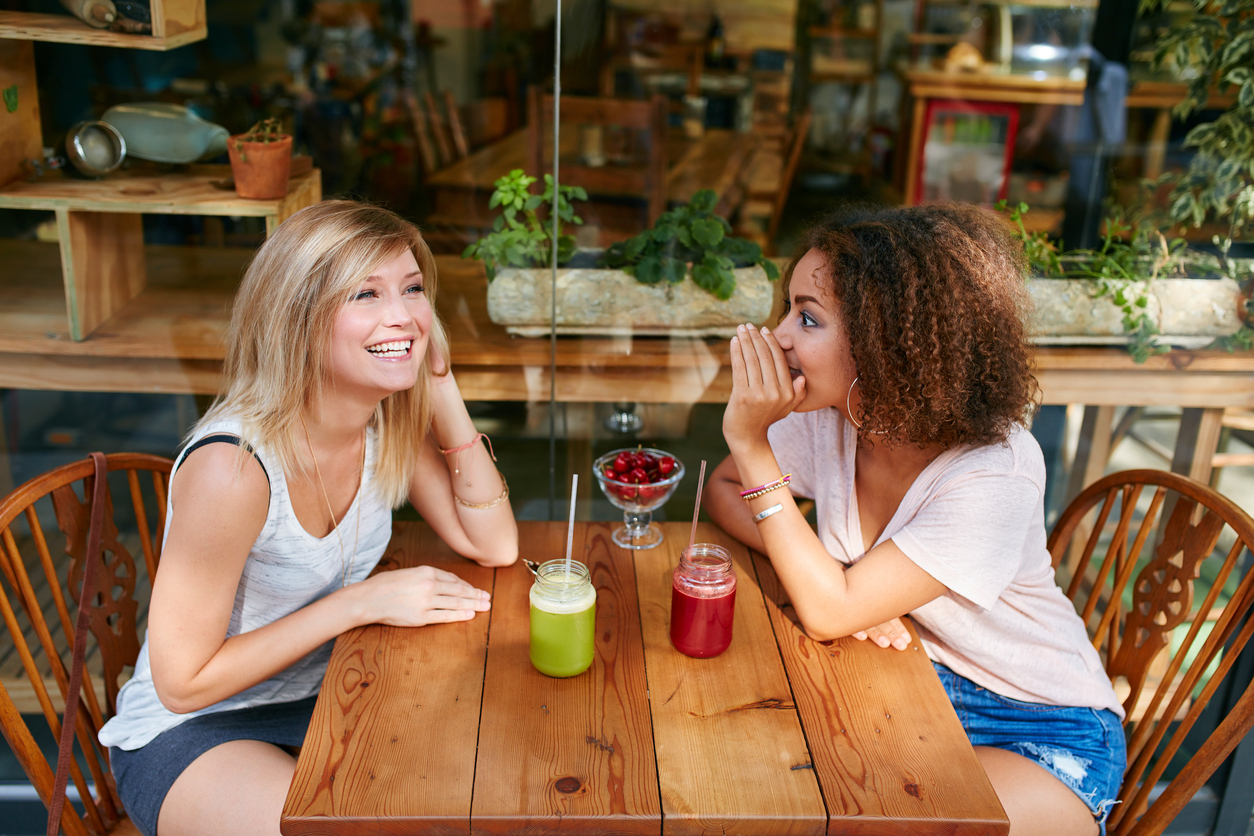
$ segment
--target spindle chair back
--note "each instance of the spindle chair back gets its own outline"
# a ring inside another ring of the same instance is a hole
[[[1254,725],[1254,686],[1246,686],[1232,703],[1228,714],[1151,804],[1151,795],[1254,632],[1254,574],[1241,559],[1254,545],[1254,519],[1234,502],[1205,485],[1168,471],[1134,470],[1109,475],[1083,490],[1062,513],[1047,543],[1056,571],[1075,539],[1084,543],[1079,562],[1064,591],[1076,606],[1124,704],[1129,766],[1108,824],[1109,836],[1148,836],[1163,831]],[[1200,602],[1195,600],[1194,587],[1204,568],[1211,582]],[[1095,513],[1092,529],[1080,523]]]
[[[0,729],[44,803],[49,804],[56,764],[41,748],[13,693],[20,684],[29,689],[38,708],[26,708],[42,714],[53,740],[59,738],[69,682],[75,623],[71,611],[81,587],[95,476],[91,458],[61,466],[22,484],[0,501],[0,609],[12,646],[3,648],[16,675],[0,678]],[[98,729],[115,713],[120,676],[136,662],[140,648],[138,631],[140,574],[134,554],[137,543],[149,585],[158,568],[166,515],[166,500],[172,461],[148,454],[117,453],[106,456],[111,485],[106,493],[101,564],[91,605],[87,660],[75,735],[86,776],[77,757],[70,765],[70,778],[85,808],[81,817],[69,803],[63,809],[60,828],[68,836],[136,833],[121,804],[109,768],[108,751],[97,742]],[[97,694],[97,683],[103,683],[103,694]]]

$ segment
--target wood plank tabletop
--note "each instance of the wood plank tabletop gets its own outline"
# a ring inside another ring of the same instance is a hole
[[[789,684],[748,550],[712,523],[698,525],[697,542],[721,544],[733,554],[737,583],[732,645],[721,656],[694,660],[675,651],[669,641],[672,572],[687,541],[687,525],[666,526],[667,539],[657,548],[636,553],[636,578],[640,593],[640,620],[645,644],[656,752],[666,834],[693,834],[739,832],[787,836],[825,833],[827,816]]]
[[[283,819],[284,834],[364,833],[363,822],[369,822],[372,832],[397,833],[467,834],[475,768],[475,751],[483,690],[482,662],[488,645],[488,618],[477,618],[468,622],[440,625],[439,629],[411,629],[372,625],[343,634],[329,666],[302,753],[301,767],[293,781]],[[448,570],[480,589],[492,590],[493,572],[459,557],[425,525],[398,525],[378,571],[427,564]]]
[[[469,622],[412,629],[373,626],[350,631],[338,640],[282,816],[283,834],[398,833],[463,834],[608,832],[664,834],[1005,834],[1009,825],[924,652],[916,644],[901,653],[850,640],[814,643],[795,626],[769,564],[711,524],[698,527],[698,540],[721,543],[733,553],[738,579],[735,630],[731,648],[715,659],[689,659],[669,646],[669,576],[690,531],[684,523],[662,523],[667,539],[660,548],[632,554],[612,544],[613,523],[576,523],[574,554],[589,565],[598,594],[595,659],[589,672],[567,679],[550,679],[533,670],[528,659],[528,572],[521,564],[492,572],[456,557],[423,523],[397,523],[382,570],[431,562],[493,591],[493,610]],[[543,561],[564,552],[565,524],[560,522],[520,522],[524,556]]]
[[[631,554],[611,544],[609,524],[580,524],[575,533],[572,556],[588,565],[597,596],[594,660],[589,672],[566,679],[550,678],[534,670],[529,661],[529,598],[532,576],[522,564],[498,571],[491,621],[492,641],[483,680],[483,705],[471,822],[475,833],[507,834],[522,831],[533,834],[605,831],[628,834],[657,834],[661,820],[636,589]],[[566,525],[522,522],[519,533],[525,556],[540,563],[565,554]]]

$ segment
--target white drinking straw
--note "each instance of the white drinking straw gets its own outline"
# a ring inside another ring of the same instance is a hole
[[[695,544],[695,536],[699,513],[705,471],[707,462],[703,459],[700,466],[697,492],[690,538],[689,549]]]
[[[575,519],[576,501],[578,478],[578,473],[572,474],[572,482],[567,543],[566,549],[565,568],[567,578],[570,577],[571,571],[573,540],[573,528]]]

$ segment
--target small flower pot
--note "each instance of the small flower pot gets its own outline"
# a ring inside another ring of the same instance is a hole
[[[285,135],[269,142],[245,141],[239,135],[230,137],[228,149],[236,192],[241,197],[251,199],[275,199],[283,197],[287,194],[291,163],[292,136]]]

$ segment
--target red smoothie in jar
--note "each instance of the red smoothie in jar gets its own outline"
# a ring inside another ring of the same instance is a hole
[[[680,652],[692,657],[707,658],[715,656],[727,649],[732,639],[736,578],[728,552],[720,546],[709,544],[697,544],[685,550],[673,577],[670,634],[671,643]]]

